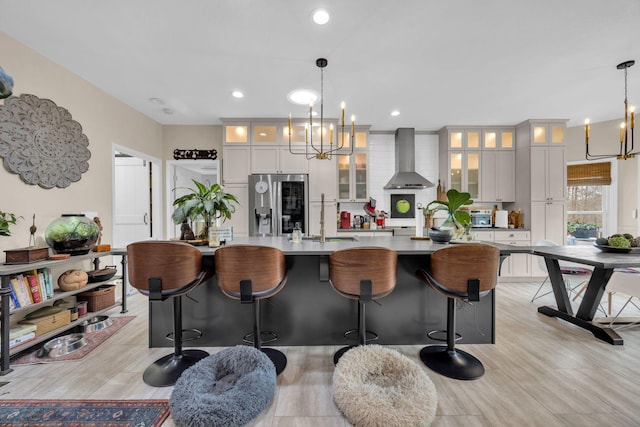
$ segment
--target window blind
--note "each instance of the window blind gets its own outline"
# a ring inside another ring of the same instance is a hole
[[[611,184],[611,162],[600,162],[598,163],[587,163],[567,166],[567,185],[570,186],[607,185]]]

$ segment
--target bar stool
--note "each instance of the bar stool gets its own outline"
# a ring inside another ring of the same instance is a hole
[[[287,362],[286,356],[278,350],[271,348],[262,348],[260,312],[261,300],[272,297],[278,293],[284,286],[287,280],[287,276],[284,253],[280,250],[272,247],[253,245],[232,245],[219,248],[215,251],[215,271],[217,283],[224,294],[243,303],[253,304],[254,309],[253,334],[253,343],[255,348],[265,353],[273,363],[276,369],[276,374],[280,374],[285,369]]]
[[[332,287],[337,293],[346,298],[358,300],[358,337],[359,345],[366,345],[366,319],[365,304],[382,298],[390,294],[395,287],[397,279],[397,252],[390,249],[378,247],[362,247],[335,251],[329,257],[329,280]],[[341,356],[347,351],[355,346],[351,345],[339,349],[334,355],[334,364],[337,364]]]
[[[157,360],[144,370],[143,379],[146,384],[157,387],[173,386],[183,371],[209,355],[206,351],[194,349],[182,350],[183,336],[181,306],[181,297],[202,283],[210,275],[207,270],[202,267],[202,253],[193,246],[185,243],[164,241],[143,241],[129,244],[127,248],[129,282],[141,293],[148,296],[150,302],[173,299],[173,329],[172,338],[174,345],[174,352]],[[201,331],[193,330],[201,335]]]
[[[423,363],[431,369],[440,374],[451,378],[469,380],[481,377],[484,373],[484,367],[480,361],[469,353],[455,348],[456,335],[455,324],[456,300],[469,301],[479,301],[481,297],[487,294],[496,286],[499,266],[500,252],[498,248],[494,246],[482,244],[462,245],[452,245],[434,252],[430,258],[430,271],[418,270],[416,276],[447,297],[447,345],[431,345],[423,348],[420,352],[420,357]]]

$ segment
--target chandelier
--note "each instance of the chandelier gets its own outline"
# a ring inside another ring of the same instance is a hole
[[[607,154],[593,155],[589,153],[590,124],[588,119],[585,120],[585,142],[586,152],[585,156],[587,160],[595,160],[614,157],[620,160],[624,160],[635,157],[639,152],[634,151],[634,131],[635,119],[633,106],[629,106],[627,96],[627,70],[636,63],[633,59],[617,65],[617,69],[624,69],[624,96],[624,122],[620,124],[619,145],[620,143],[619,152],[615,154]]]
[[[330,123],[328,140],[325,139],[324,99],[323,88],[324,85],[323,72],[328,63],[327,59],[319,57],[316,61],[316,66],[320,68],[321,75],[320,82],[320,121],[319,142],[317,137],[314,139],[313,125],[314,127],[313,114],[313,100],[309,104],[309,108],[308,113],[309,119],[305,126],[305,149],[303,153],[301,150],[293,150],[292,145],[292,117],[289,113],[288,131],[289,153],[299,155],[305,155],[308,160],[315,158],[320,159],[331,159],[333,155],[341,155],[348,156],[353,154],[354,141],[355,137],[355,117],[351,115],[351,128],[348,134],[345,133],[345,105],[343,101],[341,105],[339,141],[334,144],[334,124]],[[347,139],[347,144],[345,144],[345,136]],[[348,145],[349,150],[345,149]]]

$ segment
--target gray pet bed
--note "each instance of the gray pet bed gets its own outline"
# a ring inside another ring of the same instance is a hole
[[[177,427],[243,426],[259,415],[272,402],[276,385],[276,372],[273,364],[265,354],[255,348],[246,346],[236,346],[223,350],[200,361],[183,373],[175,384],[169,403],[172,419]]]
[[[333,380],[334,402],[353,426],[381,427],[394,426],[429,426],[434,421],[437,405],[437,395],[435,387],[425,370],[417,363],[395,350],[377,345],[366,345],[353,348],[342,356],[334,371]]]

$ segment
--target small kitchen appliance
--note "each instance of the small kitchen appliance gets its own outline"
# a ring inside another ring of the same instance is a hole
[[[487,209],[473,209],[468,211],[471,217],[472,227],[475,228],[488,228],[492,227],[492,222],[491,220],[492,214],[491,210]]]
[[[351,227],[351,217],[350,212],[346,211],[342,211],[340,214],[340,228],[343,229],[350,229]]]

